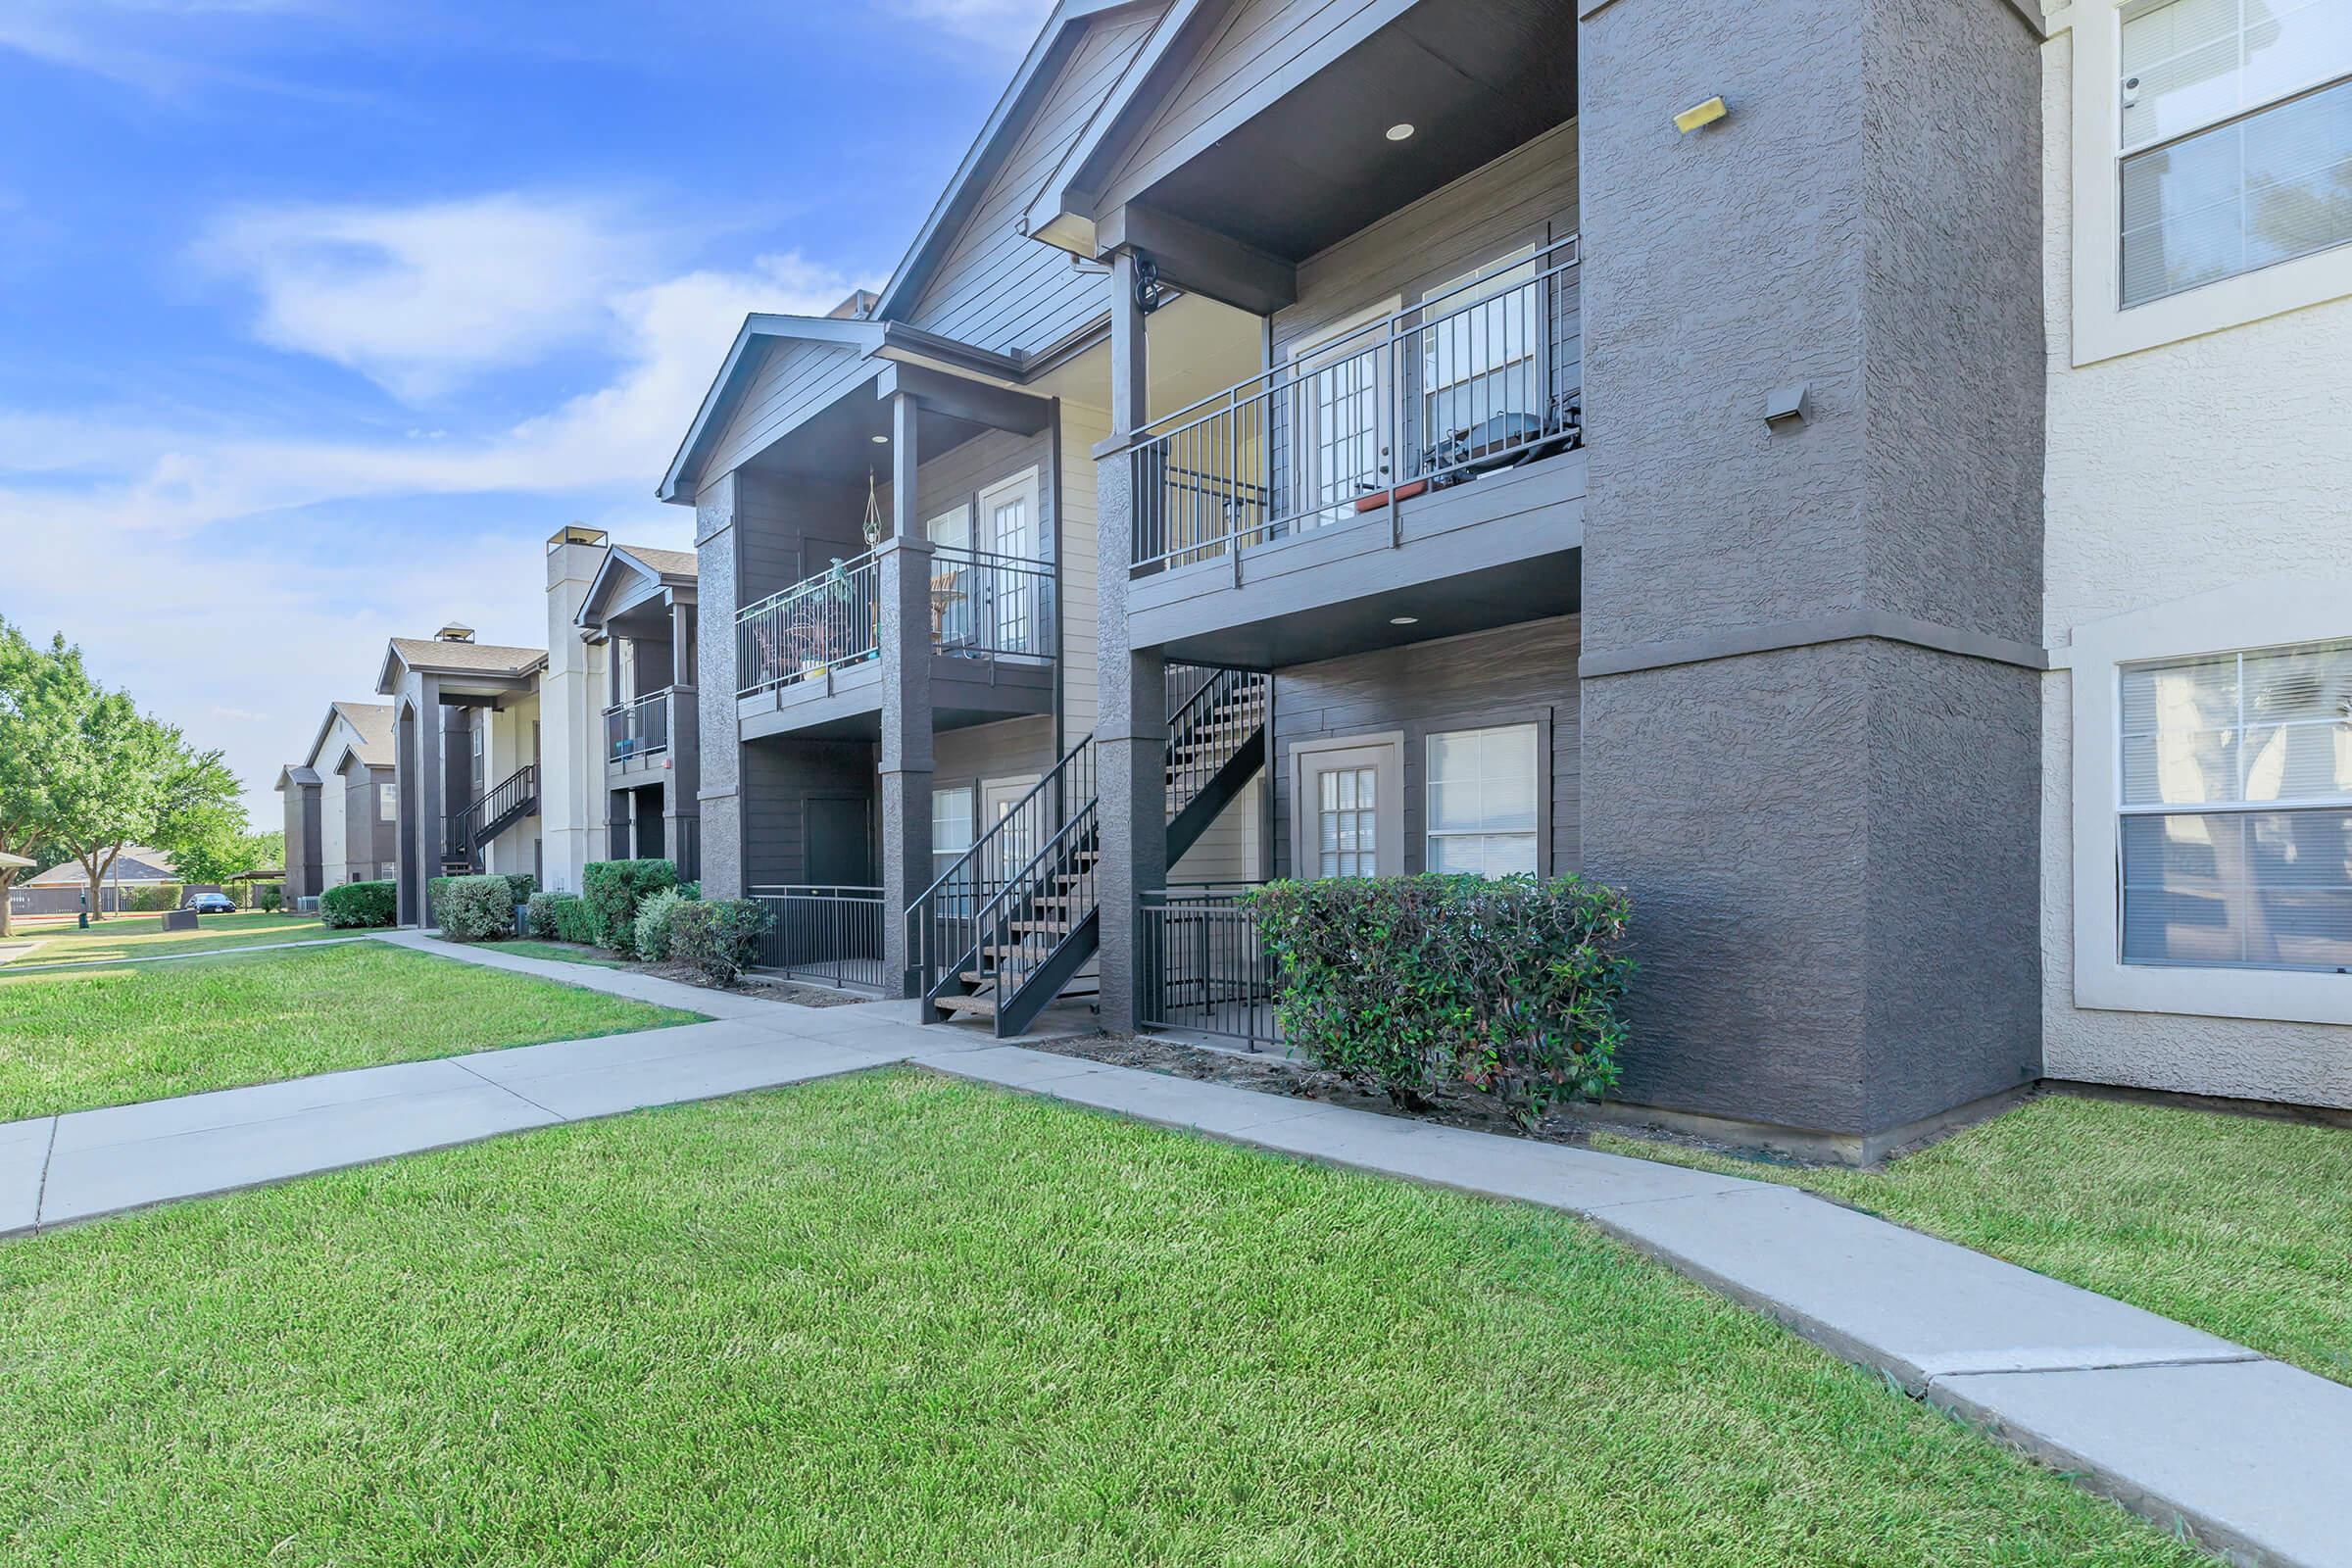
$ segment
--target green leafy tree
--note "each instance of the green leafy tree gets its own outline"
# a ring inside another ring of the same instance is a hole
[[[182,883],[225,884],[228,878],[257,866],[252,859],[253,844],[237,782],[218,752],[195,753],[186,746],[175,729],[167,729],[173,758],[160,783],[152,834],[144,841],[172,856],[175,874]]]
[[[0,618],[0,853],[27,858],[43,868],[66,858],[67,853],[49,829],[47,782],[61,764],[75,713],[90,685],[77,652],[58,638],[45,649]],[[25,868],[0,865],[0,937],[11,932],[9,889]]]

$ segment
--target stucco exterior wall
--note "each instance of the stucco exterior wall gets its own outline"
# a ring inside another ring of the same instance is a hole
[[[2082,627],[2237,583],[2290,574],[2347,579],[2341,634],[2352,635],[2352,296],[2085,366],[2073,364],[2074,34],[2062,31],[2043,47],[2048,372],[2044,634],[2055,662],[2064,664]],[[2329,1025],[2081,1007],[2076,1003],[2075,682],[2112,678],[2111,669],[2059,668],[2045,676],[2043,698],[2042,911],[2044,1073],[2053,1078],[2202,1094],[2352,1107],[2352,1029]],[[2112,897],[2103,881],[2081,896]]]

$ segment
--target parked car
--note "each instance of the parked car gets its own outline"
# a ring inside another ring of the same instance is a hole
[[[235,912],[236,906],[231,899],[221,893],[198,893],[188,895],[181,907],[204,914]]]

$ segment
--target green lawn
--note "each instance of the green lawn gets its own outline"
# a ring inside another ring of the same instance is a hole
[[[21,966],[116,959],[211,951],[273,943],[314,941],[357,934],[327,929],[316,916],[258,913],[202,916],[197,933],[164,932],[159,916],[115,917],[81,931],[72,924],[28,926],[21,920],[8,942],[34,941],[41,945],[13,960]]]
[[[2196,1564],[2186,1547],[1562,1215],[1341,1172],[913,1073],[895,1072],[577,1125],[93,1224],[0,1247],[0,1559],[50,1564],[523,1564],[1390,1565],[1406,1568]]]
[[[170,964],[124,965],[0,977],[0,1121],[403,1060],[696,1021],[698,1016],[371,942]]]
[[[493,951],[528,958],[578,963],[600,968],[618,969],[626,966],[625,961],[604,951],[582,945],[524,939],[498,943]]]
[[[1878,1171],[1803,1170],[1696,1153],[1671,1146],[1602,1134],[1593,1143],[1614,1151],[1812,1188],[1890,1218],[2204,1329],[2341,1382],[2352,1379],[2352,1130],[2054,1095],[2037,1100]]]

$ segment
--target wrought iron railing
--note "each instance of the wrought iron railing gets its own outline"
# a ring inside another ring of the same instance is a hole
[[[1170,709],[1167,771],[1167,815],[1171,822],[1203,790],[1266,719],[1271,678],[1256,671],[1169,665],[1171,691],[1180,681],[1192,687],[1189,697]]]
[[[539,772],[535,764],[526,764],[488,790],[481,798],[445,818],[445,858],[465,858],[470,859],[487,832],[536,799]]]
[[[1283,1049],[1275,1005],[1277,969],[1245,900],[1253,884],[1213,884],[1143,892],[1138,975],[1139,1020],[1146,1028],[1238,1042],[1252,1052]]]
[[[609,760],[622,761],[666,752],[670,745],[670,717],[671,690],[666,688],[606,710]]]
[[[996,927],[1034,899],[1066,896],[1042,884],[1036,874],[1042,854],[1066,840],[1065,829],[1082,815],[1092,822],[1097,793],[1096,749],[1091,735],[1072,748],[1033,788],[1009,808],[919,896],[909,910],[909,959],[926,998],[937,994],[962,973],[981,971]],[[1065,910],[1092,907],[1060,905]]]
[[[948,654],[980,657],[1050,658],[1055,652],[1051,617],[1054,569],[1048,563],[947,546],[936,547],[931,567],[932,629],[935,646]]]
[[[1491,469],[1567,449],[1582,440],[1582,368],[1577,240],[1569,237],[1500,271],[1363,325],[1149,425],[1131,450],[1134,489],[1133,570],[1143,572],[1203,560],[1309,530],[1347,522],[1429,489],[1458,484]]]
[[[879,657],[880,601],[878,557],[870,551],[853,559],[835,562],[826,569],[740,611],[737,616],[738,695],[749,696],[824,677],[828,672],[861,664]]]
[[[749,888],[749,896],[770,913],[769,925],[760,940],[760,965],[787,976],[839,987],[884,992],[888,991],[884,945],[885,906],[881,888],[792,885],[767,885]]]

